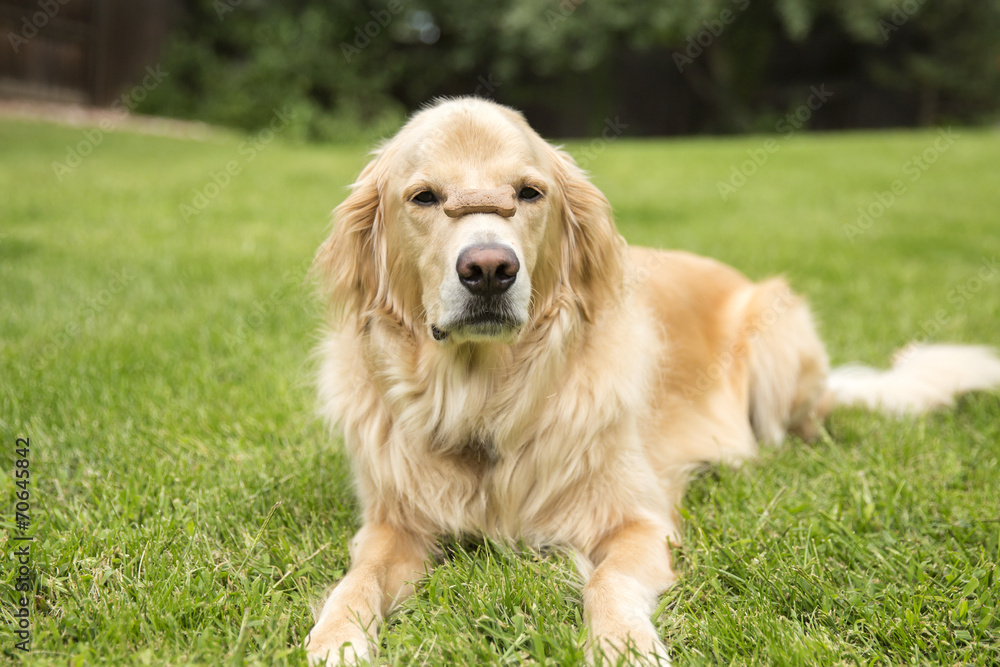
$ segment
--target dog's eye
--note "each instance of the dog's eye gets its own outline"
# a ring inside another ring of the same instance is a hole
[[[427,206],[437,203],[438,200],[435,194],[429,190],[424,190],[419,192],[410,199],[412,201],[420,205]]]
[[[533,187],[525,186],[518,192],[518,198],[524,201],[533,201],[542,197],[542,193]]]

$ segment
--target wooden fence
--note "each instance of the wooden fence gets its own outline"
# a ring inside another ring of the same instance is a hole
[[[113,102],[123,90],[140,80],[145,67],[155,64],[171,23],[179,8],[178,0],[0,0],[0,98],[34,99],[106,106]]]

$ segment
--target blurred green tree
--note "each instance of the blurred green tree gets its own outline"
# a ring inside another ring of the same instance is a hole
[[[310,140],[356,140],[391,131],[411,109],[439,94],[482,94],[526,109],[552,134],[586,134],[598,131],[607,118],[635,109],[633,131],[640,133],[766,130],[814,84],[830,81],[840,95],[819,127],[923,124],[995,120],[1000,98],[1000,0],[677,0],[671,3],[649,0],[483,0],[474,4],[460,0],[185,0],[182,18],[164,54],[164,68],[172,75],[146,99],[142,111],[200,119],[250,130],[267,125],[276,108],[294,111],[296,133]]]

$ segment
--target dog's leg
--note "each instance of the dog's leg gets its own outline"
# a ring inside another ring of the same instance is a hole
[[[610,659],[617,654],[636,652],[652,664],[669,664],[666,649],[650,619],[658,596],[676,579],[671,566],[667,539],[674,531],[663,524],[651,521],[637,521],[623,526],[603,539],[588,557],[597,567],[583,588],[584,613],[595,648],[600,648]]]
[[[821,421],[832,406],[832,401],[823,399],[829,366],[827,355],[806,302],[792,292],[783,279],[775,278],[753,286],[753,292],[743,314],[739,346],[749,351],[749,407],[751,424],[759,442],[779,445],[789,431],[809,440],[819,434],[815,422]]]
[[[305,642],[311,665],[334,665],[351,664],[370,659],[374,651],[374,640],[380,623],[391,608],[413,593],[412,582],[423,575],[427,556],[427,545],[411,533],[383,524],[369,524],[362,528],[352,542],[352,565],[347,574],[331,592]]]

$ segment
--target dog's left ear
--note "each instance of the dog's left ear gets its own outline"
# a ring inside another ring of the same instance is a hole
[[[563,235],[561,267],[563,281],[571,289],[583,308],[584,315],[590,320],[604,305],[623,296],[626,243],[618,233],[614,223],[609,202],[600,190],[592,184],[571,156],[561,149],[552,148],[556,176],[562,198]]]

